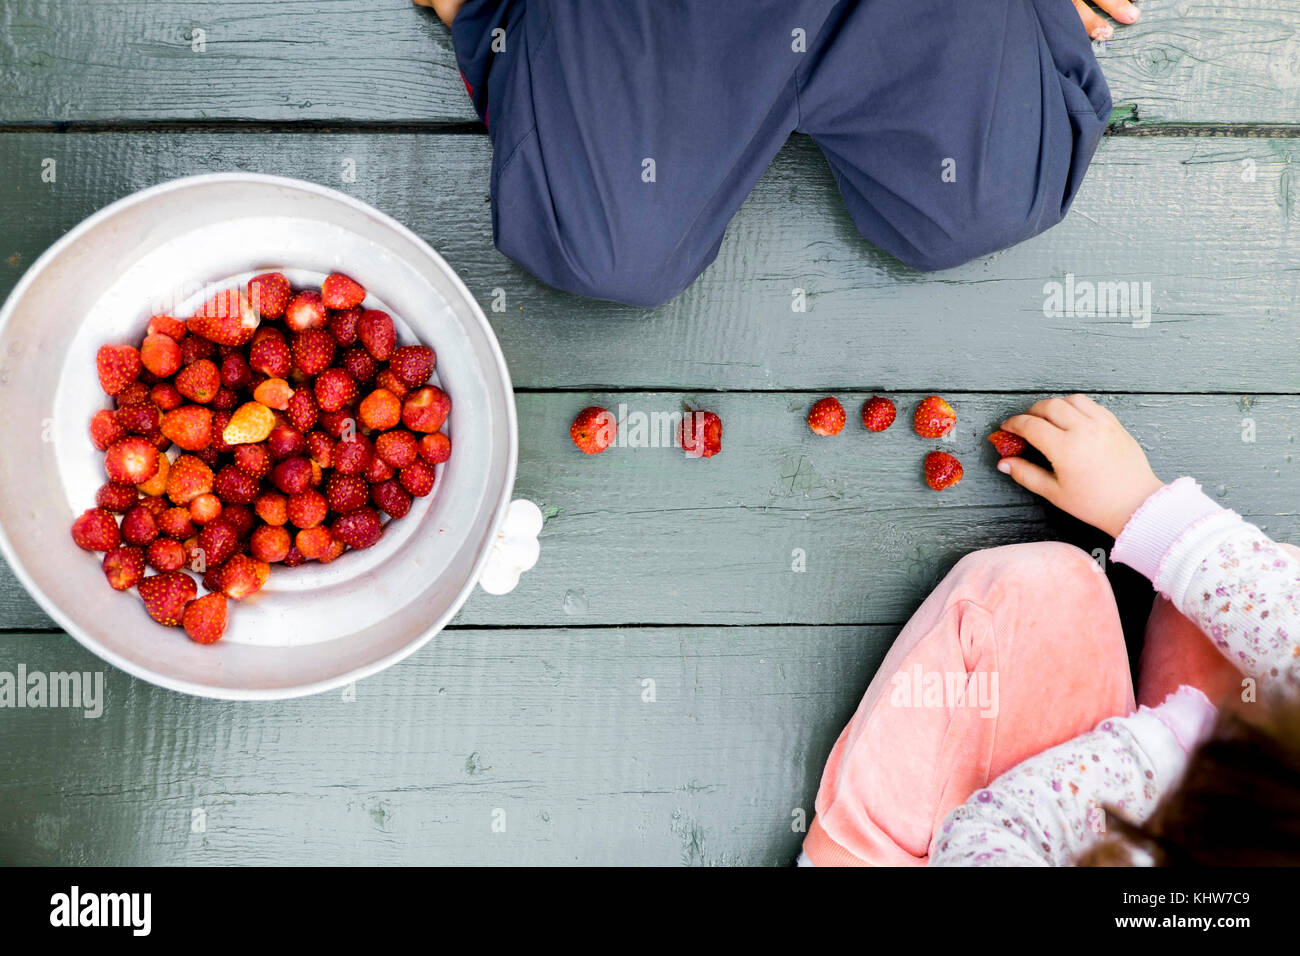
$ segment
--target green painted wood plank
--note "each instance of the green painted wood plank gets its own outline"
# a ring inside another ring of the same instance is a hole
[[[517,864],[786,865],[793,861],[802,836],[791,828],[796,808],[808,817],[825,757],[895,635],[890,628],[447,630],[419,655],[357,685],[353,702],[336,692],[296,701],[248,704],[198,700],[155,688],[108,668],[64,637],[49,635],[0,635],[0,671],[104,673],[103,716],[88,720],[79,709],[5,710],[0,728],[6,770],[0,790],[0,854],[8,864]],[[495,811],[504,812],[505,832],[493,832]],[[198,810],[205,832],[193,832]],[[642,699],[651,680],[654,701]]]
[[[429,11],[416,9],[406,0],[232,0],[122,0],[89,4],[68,0],[7,0],[0,12],[0,122],[253,119],[264,121],[476,122],[458,76],[448,32]],[[1178,0],[1174,3],[1145,5],[1142,21],[1097,49],[1120,112],[1146,123],[1295,123],[1300,110],[1300,12],[1289,0]],[[195,30],[203,30],[204,52],[196,51]]]
[[[1300,234],[1294,185],[1298,140],[1108,139],[1067,221],[1030,242],[963,267],[929,275],[909,271],[857,237],[816,147],[799,137],[781,153],[730,227],[718,260],[685,295],[651,313],[558,293],[533,280],[493,249],[487,192],[489,148],[483,137],[410,135],[0,134],[0,294],[7,293],[41,250],[88,213],[141,187],[194,172],[240,169],[290,174],[347,190],[410,225],[443,253],[483,304],[499,334],[517,386],[748,389],[876,387],[893,389],[1187,391],[1296,391],[1300,369],[1300,316],[1293,304],[1300,296]],[[1127,283],[1152,304],[1150,323],[1132,306],[1128,314],[1050,315],[1049,284],[1063,286],[1069,274],[1080,283]],[[357,161],[357,183],[340,182],[343,159]],[[807,290],[807,313],[792,312],[793,289]],[[58,161],[55,184],[39,178],[45,158]],[[504,294],[504,312],[491,312],[496,289]]]
[[[473,595],[456,620],[463,625],[592,625],[897,624],[904,621],[953,562],[969,551],[1001,544],[1062,536],[1061,522],[994,469],[994,453],[983,437],[1004,417],[1032,403],[1032,395],[950,395],[960,418],[951,443],[926,442],[911,433],[907,419],[920,394],[895,394],[901,420],[886,434],[867,434],[856,421],[862,395],[841,394],[851,417],[845,432],[833,439],[814,437],[803,422],[812,394],[678,393],[539,393],[518,395],[521,443],[516,495],[536,500],[549,516],[541,537],[542,559],[510,596]],[[1283,540],[1300,540],[1300,518],[1294,490],[1300,486],[1300,396],[1123,395],[1102,397],[1149,450],[1156,472],[1166,479],[1192,473],[1223,501]],[[581,455],[567,439],[569,422],[586,405],[626,406],[631,440],[635,414],[680,412],[683,401],[718,412],[724,420],[724,452],[709,461],[689,459],[670,447],[616,447],[594,458]],[[7,573],[0,580],[0,628],[37,628],[51,624]],[[921,459],[932,447],[947,447],[965,463],[966,477],[957,487],[936,495],[923,484]],[[792,571],[796,548],[805,553],[807,572]],[[1243,442],[1244,424],[1253,423],[1254,442]]]

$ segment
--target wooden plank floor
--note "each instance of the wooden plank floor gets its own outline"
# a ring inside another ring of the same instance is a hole
[[[159,690],[105,667],[60,632],[0,566],[0,670],[105,670],[108,700],[98,720],[59,710],[0,711],[0,860],[16,863],[789,863],[800,841],[791,823],[810,812],[822,760],[901,624],[957,557],[977,547],[1062,536],[1091,548],[1105,543],[999,477],[982,437],[1000,418],[1046,392],[1095,392],[1144,440],[1161,475],[1197,474],[1219,498],[1282,538],[1300,539],[1300,332],[1296,168],[1300,112],[1300,10],[1288,0],[1145,2],[1143,20],[1098,51],[1117,100],[1113,126],[1067,222],[1022,246],[940,275],[913,274],[857,239],[816,147],[799,136],[786,146],[731,226],[718,260],[683,297],[649,312],[571,297],[539,285],[492,249],[487,189],[489,147],[466,102],[444,28],[403,0],[212,2],[5,0],[0,22],[0,296],[52,241],[98,207],[142,187],[184,174],[231,169],[273,171],[338,187],[398,217],[442,251],[486,308],[502,288],[508,308],[489,313],[518,385],[521,444],[517,493],[544,506],[543,560],[507,598],[474,595],[452,626],[416,656],[342,694],[268,705],[201,701]],[[950,447],[967,463],[967,480],[940,497],[923,488],[918,461],[929,445],[902,428],[871,436],[852,426],[836,441],[812,437],[801,418],[820,393],[838,393],[851,412],[874,390],[890,391],[904,410],[933,389],[952,396],[960,422]],[[621,448],[588,460],[567,443],[567,422],[586,404],[671,413],[685,402],[723,415],[724,454],[703,463],[662,448]],[[1044,312],[1047,288],[1071,275],[1083,281],[1147,283],[1151,314],[1067,317]],[[1110,569],[1136,631],[1148,593],[1123,570]],[[793,288],[807,290],[808,312],[791,312]],[[791,571],[792,549],[807,553],[808,573]],[[57,160],[57,183],[40,180],[44,159]],[[359,177],[344,184],[338,170],[349,157]]]

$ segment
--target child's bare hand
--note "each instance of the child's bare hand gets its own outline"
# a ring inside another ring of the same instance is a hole
[[[1112,413],[1082,394],[1039,401],[1022,414],[1010,417],[1000,427],[1025,439],[1045,455],[1053,467],[1051,471],[1018,457],[1003,458],[997,467],[1026,489],[1040,495],[1059,508],[1116,537],[1137,508],[1162,485],[1149,465],[1145,452]]]
[[[1102,17],[1084,0],[1072,0],[1089,36],[1094,40],[1109,40],[1113,35],[1114,27]],[[1139,9],[1128,0],[1094,0],[1095,5],[1111,15],[1116,20],[1124,24],[1131,24],[1137,21],[1140,15]]]

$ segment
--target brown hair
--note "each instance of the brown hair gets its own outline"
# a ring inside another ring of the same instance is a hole
[[[1191,755],[1182,782],[1163,800],[1147,823],[1135,826],[1108,812],[1106,837],[1079,857],[1080,866],[1126,866],[1141,862],[1162,866],[1300,866],[1300,705],[1292,704],[1259,705],[1261,717],[1248,720],[1238,712],[1222,712],[1209,738]]]

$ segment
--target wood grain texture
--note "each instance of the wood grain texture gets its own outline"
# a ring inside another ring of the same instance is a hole
[[[406,0],[100,0],[7,0],[0,9],[0,122],[40,124],[55,121],[227,120],[428,123],[477,122],[458,76],[449,34],[430,11],[415,8]],[[1300,9],[1290,0],[1177,0],[1145,4],[1139,25],[1117,28],[1115,39],[1096,48],[1120,114],[1144,125],[1167,123],[1295,123],[1300,113]],[[194,30],[205,32],[206,52],[194,52]]]
[[[96,720],[62,709],[0,711],[0,751],[5,752],[5,784],[0,789],[0,858],[7,864],[510,864],[789,865],[803,836],[791,828],[797,808],[809,819],[825,757],[895,635],[892,628],[448,630],[419,654],[355,686],[355,702],[336,692],[296,701],[249,704],[205,701],[158,689],[107,667],[64,636],[0,634],[0,670],[104,672],[105,706]],[[204,813],[206,832],[192,832],[195,809]],[[492,832],[495,810],[504,811],[505,832]],[[646,679],[653,681],[653,703],[643,700]]]
[[[406,222],[444,255],[482,303],[503,345],[516,386],[734,389],[879,388],[883,389],[1205,391],[1294,392],[1300,377],[1300,314],[1293,306],[1300,293],[1294,140],[1108,139],[1065,223],[1026,243],[960,268],[936,274],[914,273],[860,239],[849,220],[818,150],[801,137],[785,148],[732,223],[718,259],[686,293],[658,311],[637,310],[559,293],[529,277],[493,248],[487,195],[489,146],[483,137],[414,135],[0,134],[0,167],[11,174],[0,183],[0,294],[6,293],[39,253],[87,214],[144,186],[187,174],[236,169],[288,174],[343,189]],[[1063,284],[1068,274],[1085,283],[1131,282],[1153,305],[1148,327],[1140,314],[1045,315],[1048,283]],[[358,182],[340,182],[341,160],[356,160]],[[44,158],[57,159],[58,182],[40,181]],[[792,289],[807,290],[807,313],[792,312]],[[504,296],[504,312],[492,312],[496,289]]]
[[[945,571],[963,554],[983,547],[1062,536],[1063,522],[994,469],[995,454],[984,438],[1006,416],[1028,406],[1037,395],[950,395],[960,419],[951,442],[925,442],[910,431],[909,416],[921,394],[894,394],[901,420],[885,434],[866,433],[857,422],[863,394],[840,393],[851,421],[838,438],[818,438],[804,424],[811,394],[677,393],[543,393],[518,395],[521,443],[516,496],[534,499],[549,516],[541,536],[542,559],[511,594],[497,598],[476,591],[456,620],[463,625],[613,625],[896,624],[903,623]],[[1175,395],[1101,396],[1147,448],[1158,475],[1196,474],[1218,498],[1283,540],[1300,540],[1295,490],[1300,484],[1300,398]],[[566,437],[572,417],[586,405],[627,406],[625,437],[632,438],[632,415],[681,411],[683,402],[719,413],[724,423],[723,452],[709,461],[687,459],[674,447],[615,447],[598,456],[582,456]],[[51,624],[6,572],[0,580],[0,628],[35,628]],[[967,477],[956,487],[937,495],[924,485],[921,460],[934,447],[948,448],[964,462]],[[797,548],[805,553],[807,572],[792,571]],[[1243,421],[1253,422],[1255,442],[1242,442]],[[129,599],[106,592],[95,600]]]

